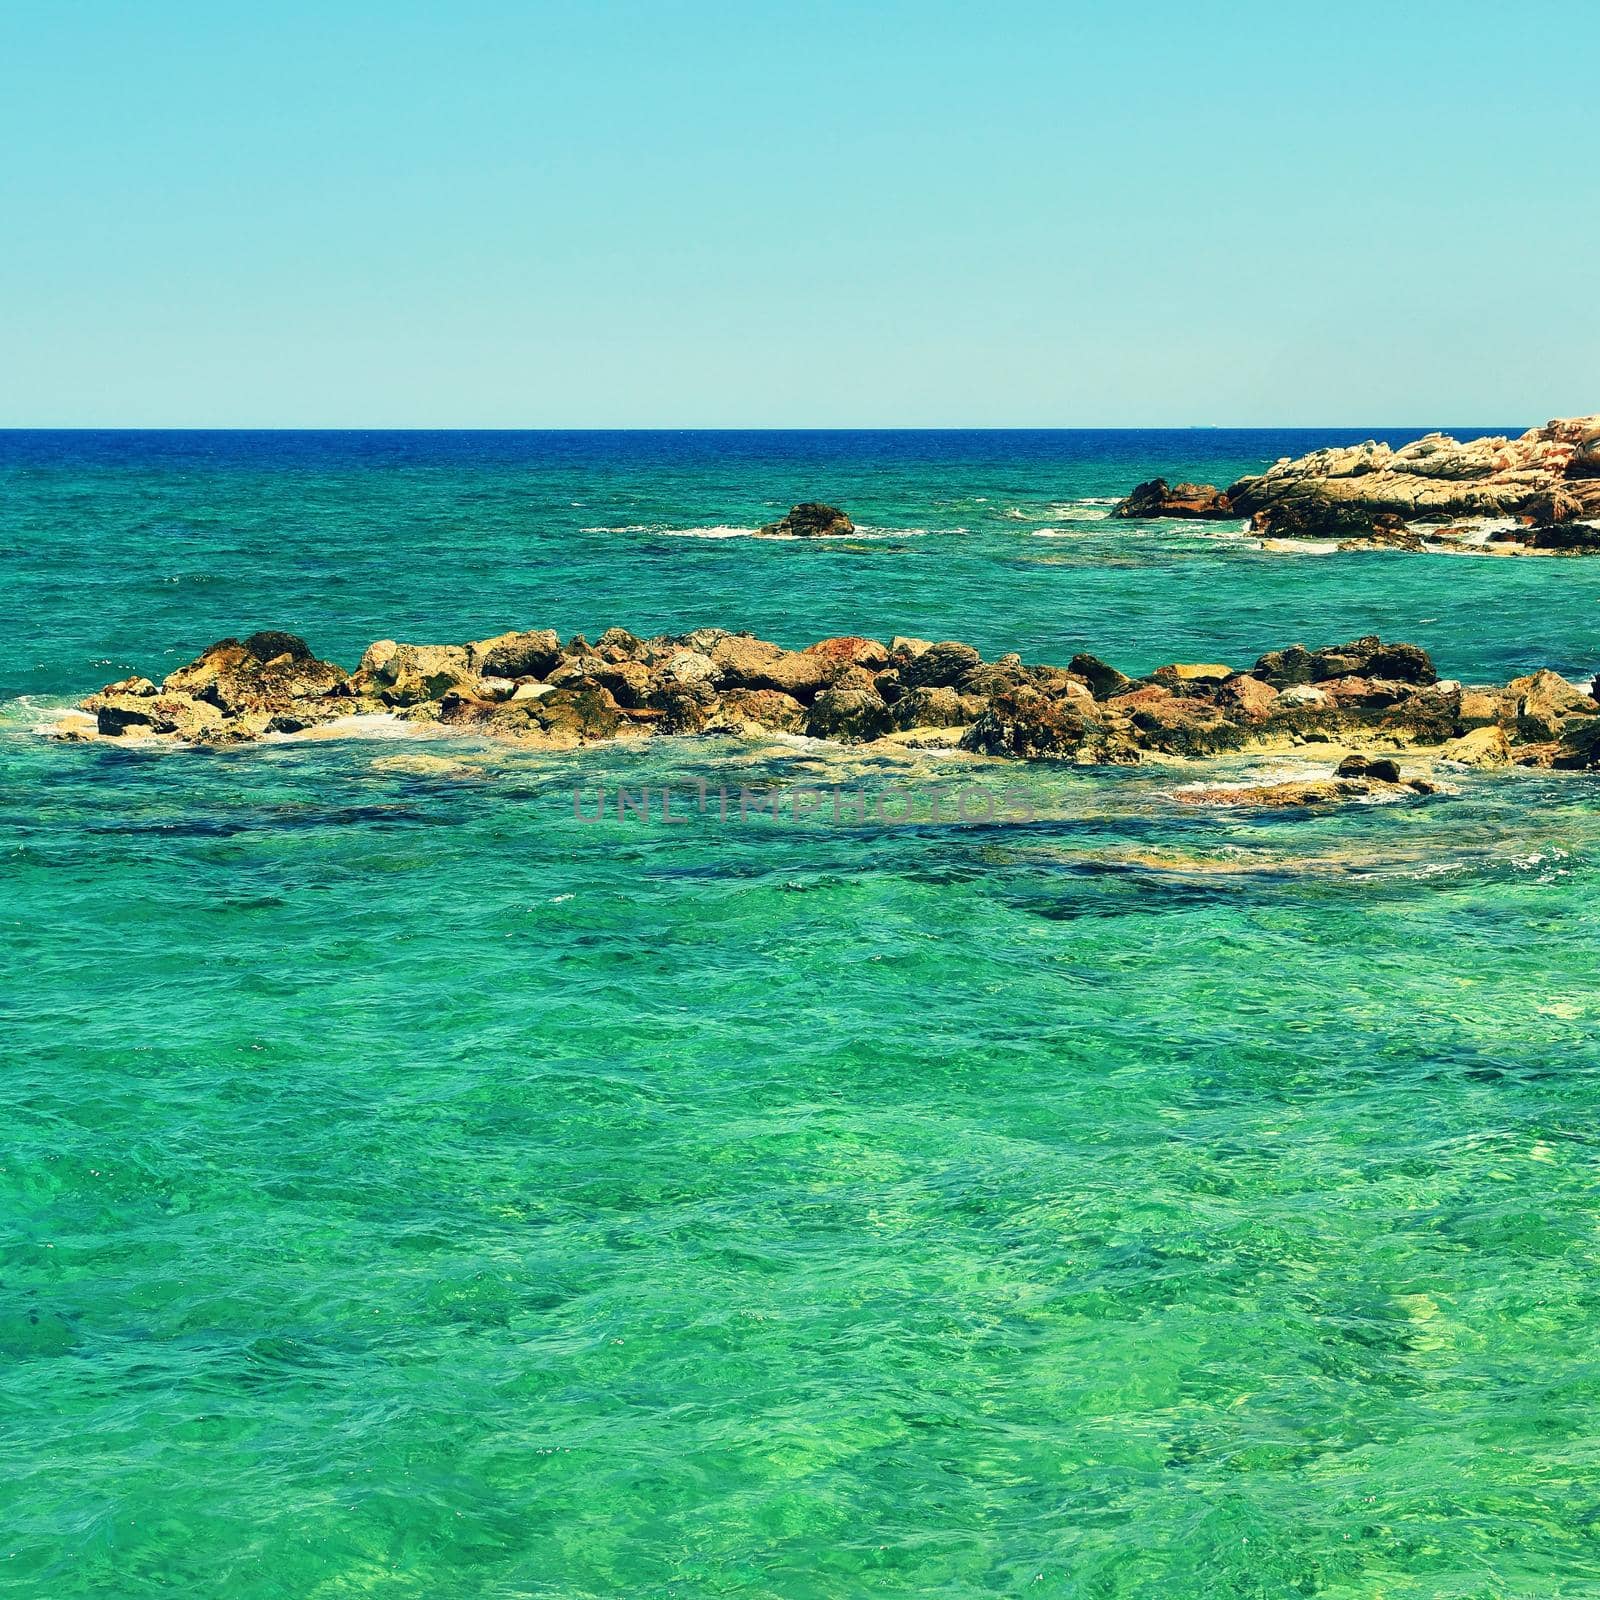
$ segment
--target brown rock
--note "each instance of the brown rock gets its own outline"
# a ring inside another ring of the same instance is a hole
[[[846,742],[864,742],[880,737],[892,730],[888,705],[875,693],[870,691],[831,688],[822,690],[811,704],[805,731],[810,737],[831,739]]]
[[[909,690],[895,702],[892,708],[892,721],[895,728],[903,730],[920,727],[953,727],[969,725],[977,720],[985,708],[985,701],[981,697],[965,695],[948,686],[929,687],[919,686]]]
[[[1098,724],[1086,718],[1080,705],[1050,698],[1035,689],[1025,687],[997,695],[960,741],[964,749],[992,755],[1006,755],[1032,759],[1074,759],[1091,751]]]
[[[526,677],[542,678],[562,660],[559,636],[551,629],[529,631],[511,631],[469,644],[467,650],[469,668],[481,676],[492,676],[514,679]]]
[[[1165,479],[1157,478],[1137,485],[1112,511],[1113,517],[1127,519],[1179,518],[1186,519],[1225,519],[1236,515],[1226,493],[1213,485],[1184,482],[1169,486]]]
[[[1105,700],[1130,688],[1133,681],[1121,672],[1095,656],[1081,653],[1071,659],[1068,670],[1084,679],[1096,700]]]
[[[1516,729],[1519,738],[1530,741],[1560,741],[1564,719],[1578,712],[1593,713],[1595,703],[1564,678],[1545,669],[1529,677],[1515,680],[1507,687],[1517,694]]]
[[[723,731],[742,732],[752,729],[797,733],[803,731],[806,723],[806,709],[795,697],[773,690],[734,689],[720,695],[707,723],[706,731]]]
[[[839,509],[821,502],[803,502],[793,506],[788,514],[777,522],[765,525],[759,530],[762,535],[808,538],[851,535],[857,530],[848,515]]]
[[[875,672],[888,664],[890,651],[879,641],[857,636],[839,636],[818,641],[808,647],[805,653],[820,656],[842,667],[856,666]]]
[[[832,670],[825,657],[786,650],[748,635],[731,635],[715,643],[710,657],[720,671],[722,683],[731,688],[775,689],[807,702],[828,683]]]
[[[955,685],[981,663],[981,655],[972,646],[956,641],[936,642],[902,664],[898,669],[901,681],[909,687],[949,687]]]
[[[1250,722],[1265,721],[1280,697],[1278,690],[1253,675],[1237,674],[1221,685],[1216,696],[1216,702],[1225,714],[1236,716]]]

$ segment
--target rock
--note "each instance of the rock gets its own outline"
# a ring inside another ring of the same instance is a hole
[[[1340,762],[1335,771],[1335,776],[1341,778],[1367,778],[1386,783],[1397,784],[1402,780],[1398,763],[1390,757],[1371,758],[1358,754],[1352,754]]]
[[[1079,653],[1072,658],[1067,669],[1085,681],[1096,700],[1105,700],[1131,687],[1133,681],[1123,673],[1093,655]]]
[[[1559,750],[1554,755],[1553,766],[1564,769],[1600,770],[1600,716],[1567,719],[1563,726]]]
[[[1511,749],[1505,730],[1497,725],[1479,725],[1443,745],[1439,752],[1441,758],[1476,767],[1489,767],[1506,765],[1511,759]]]
[[[120,737],[131,733],[137,735],[167,735],[186,742],[201,739],[225,722],[224,712],[213,703],[184,694],[163,693],[156,696],[121,694],[98,697],[95,707],[97,731],[103,736]]]
[[[1511,727],[1515,724],[1517,697],[1493,686],[1473,686],[1463,688],[1460,718],[1463,728],[1469,731],[1481,728],[1496,726]]]
[[[805,730],[809,737],[864,743],[888,733],[892,726],[888,706],[875,692],[835,688],[822,690],[812,703]]]
[[[197,659],[169,674],[163,683],[164,690],[206,701],[233,717],[249,711],[285,710],[295,701],[323,697],[345,683],[344,671],[332,663],[318,660],[299,636],[275,631],[252,633],[244,642],[229,637],[207,648]]]
[[[917,656],[931,648],[931,641],[908,636],[893,636],[889,646],[891,659],[907,659]]]
[[[1049,694],[1059,693],[1062,685],[1070,681],[1082,688],[1082,684],[1060,669],[1027,669],[1018,661],[987,663],[980,662],[961,675],[954,685],[960,694],[986,698],[1027,685],[1038,688]]]
[[[119,696],[152,697],[158,694],[157,686],[150,679],[140,676],[132,676],[105,686],[101,693],[106,696]]]
[[[880,641],[856,636],[842,636],[822,640],[808,646],[805,653],[819,656],[841,668],[854,666],[873,671],[879,670],[888,664],[890,653]]]
[[[1153,675],[1156,681],[1173,686],[1200,685],[1218,685],[1234,675],[1234,669],[1226,665],[1210,663],[1173,663],[1158,668]]]
[[[577,689],[558,689],[536,700],[521,703],[530,719],[548,732],[569,734],[582,740],[605,739],[616,733],[622,721],[621,713],[613,697],[602,687]]]
[[[1460,712],[1462,693],[1460,683],[1442,680],[1434,684],[1418,688],[1381,713],[1378,726],[1416,743],[1435,744],[1454,739],[1461,734]]]
[[[1294,684],[1280,691],[1274,707],[1279,710],[1297,708],[1321,710],[1332,710],[1334,706],[1333,698],[1325,689],[1309,684]]]
[[[968,725],[976,721],[985,708],[985,700],[978,696],[965,695],[948,686],[918,686],[909,690],[895,702],[892,708],[893,727],[902,730],[923,727],[956,727]]]
[[[1131,493],[1113,508],[1112,517],[1124,519],[1183,518],[1188,519],[1225,519],[1236,515],[1227,494],[1215,486],[1183,482],[1171,487],[1164,478],[1156,478],[1136,486]]]
[[[1254,675],[1236,674],[1221,685],[1217,692],[1216,702],[1225,714],[1232,714],[1251,722],[1264,721],[1271,713],[1280,697],[1280,692]]]
[[[1365,777],[1338,777],[1322,779],[1307,779],[1260,785],[1196,787],[1178,791],[1173,797],[1184,805],[1246,807],[1254,809],[1317,809],[1364,800],[1407,798],[1441,792],[1438,785],[1422,778],[1396,783]]]
[[[657,670],[662,679],[686,688],[703,685],[714,687],[720,679],[720,671],[710,656],[701,651],[690,648],[674,648]]]
[[[1197,699],[1170,695],[1160,699],[1152,699],[1130,708],[1132,725],[1143,745],[1165,753],[1188,756],[1199,756],[1242,747],[1250,738],[1247,730],[1224,716],[1216,706]],[[1110,703],[1115,706],[1124,706],[1135,697],[1126,695]]]
[[[1600,514],[1600,479],[1591,475],[1594,442],[1600,435],[1600,417],[1555,420],[1513,439],[1498,437],[1460,441],[1437,433],[1397,450],[1373,441],[1350,447],[1333,447],[1279,462],[1262,474],[1240,480],[1226,491],[1234,510],[1253,518],[1264,512],[1274,533],[1290,523],[1317,538],[1350,531],[1350,519],[1385,512],[1402,519],[1443,521],[1556,513],[1545,520],[1559,522]]]
[[[1035,759],[1074,759],[1092,755],[1100,725],[1084,715],[1081,705],[1051,698],[1028,686],[998,695],[961,739],[961,747],[975,752]]]
[[[721,694],[705,730],[740,732],[759,730],[798,733],[804,730],[807,718],[806,708],[794,697],[778,691],[736,689]]]
[[[608,628],[596,641],[593,648],[595,653],[612,662],[641,660],[646,652],[641,640],[627,630],[619,627]]]
[[[1312,683],[1316,663],[1311,651],[1300,643],[1284,649],[1268,652],[1257,661],[1252,675],[1280,690]]]
[[[560,637],[551,629],[528,631],[511,631],[467,645],[468,667],[479,675],[515,679],[525,677],[543,678],[561,661]]]
[[[717,642],[711,653],[711,659],[719,670],[723,684],[734,688],[775,689],[807,702],[828,683],[831,673],[830,664],[825,657],[786,650],[748,635],[731,635]]]
[[[1403,643],[1386,644],[1373,634],[1338,646],[1323,648],[1311,653],[1309,681],[1320,682],[1329,679],[1352,676],[1390,680],[1408,684],[1427,685],[1437,681],[1437,673],[1427,652],[1416,646]]]
[[[1291,540],[1335,539],[1348,542],[1354,547],[1376,544],[1414,543],[1420,549],[1421,536],[1411,534],[1403,519],[1393,513],[1308,495],[1281,501],[1256,511],[1250,518],[1250,531],[1264,538]]]
[[[793,506],[787,515],[779,521],[762,526],[759,531],[762,535],[807,538],[851,535],[857,530],[848,515],[839,509],[821,502],[803,502]]]
[[[979,652],[971,646],[957,641],[942,641],[931,645],[899,667],[899,678],[907,687],[951,687],[982,662]]]
[[[358,693],[371,695],[391,706],[407,706],[440,698],[449,690],[476,695],[476,676],[470,668],[467,650],[462,646],[401,644],[391,640],[379,640],[368,647],[352,681]]]
[[[1507,687],[1517,694],[1516,730],[1520,738],[1534,742],[1560,740],[1565,719],[1575,713],[1594,714],[1595,703],[1566,679],[1551,671],[1543,670],[1529,677],[1515,680]]]

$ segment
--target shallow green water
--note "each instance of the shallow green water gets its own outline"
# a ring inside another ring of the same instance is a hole
[[[1600,1589],[1596,1169],[1600,793],[1580,776],[1458,774],[1456,796],[1317,819],[1198,813],[1171,798],[1188,773],[1028,771],[1035,820],[1015,821],[1013,772],[889,766],[846,753],[699,741],[548,757],[467,743],[292,743],[213,756],[51,745],[28,732],[55,702],[126,669],[161,670],[219,633],[282,624],[339,658],[381,633],[449,638],[548,620],[566,628],[741,621],[794,642],[840,628],[950,633],[1052,659],[1086,643],[1133,667],[1380,629],[1424,641],[1460,676],[1600,665],[1600,572],[1575,562],[1270,556],[1180,529],[1110,532],[1069,512],[1171,462],[1172,440],[1077,455],[989,436],[934,462],[837,442],[823,464],[860,521],[905,530],[844,551],[583,527],[735,527],[809,487],[783,452],[566,461],[225,454],[0,456],[10,647],[4,683],[6,1005],[0,1275],[0,1592],[63,1596],[1206,1595],[1575,1596]],[[899,792],[950,772],[1001,799],[994,824],[700,816],[694,783]],[[587,821],[597,791],[672,785],[685,822]],[[1192,471],[1254,461],[1231,437]]]

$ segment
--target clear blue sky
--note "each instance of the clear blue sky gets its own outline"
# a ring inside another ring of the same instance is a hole
[[[1043,0],[763,3],[457,0],[452,4],[7,0],[0,13],[0,425],[858,426],[1521,422],[1600,406],[1600,7],[1586,4],[1097,4]]]

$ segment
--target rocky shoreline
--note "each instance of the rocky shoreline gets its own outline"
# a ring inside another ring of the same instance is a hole
[[[1242,479],[1227,488],[1154,479],[1137,486],[1111,513],[1118,519],[1170,518],[1247,521],[1251,532],[1266,539],[1336,540],[1345,548],[1474,549],[1497,553],[1600,553],[1600,415],[1553,420],[1514,439],[1499,436],[1462,441],[1435,433],[1398,450],[1374,441],[1281,459],[1264,473]]]
[[[644,640],[615,627],[591,643],[580,635],[564,643],[553,630],[514,631],[456,646],[376,641],[353,672],[316,656],[299,636],[271,631],[222,640],[159,682],[138,676],[107,684],[54,727],[56,738],[226,747],[383,716],[541,748],[566,749],[604,740],[711,734],[788,734],[887,749],[964,751],[977,756],[1131,766],[1145,758],[1204,758],[1257,749],[1332,746],[1361,753],[1337,772],[1324,798],[1335,800],[1416,788],[1390,756],[1409,750],[1468,765],[1600,770],[1600,678],[1584,689],[1547,670],[1500,685],[1471,686],[1441,678],[1424,649],[1371,636],[1314,651],[1298,644],[1268,653],[1243,671],[1223,663],[1174,663],[1136,680],[1094,656],[1078,655],[1067,666],[1027,665],[1014,653],[989,662],[965,642],[834,637],[794,651],[750,635],[711,628]]]

